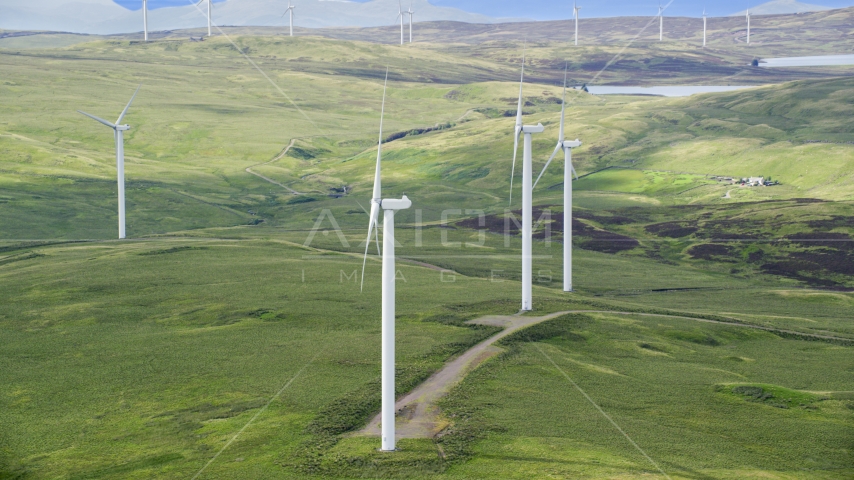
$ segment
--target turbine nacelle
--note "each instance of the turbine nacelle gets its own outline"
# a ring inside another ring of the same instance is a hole
[[[525,134],[541,133],[544,132],[545,128],[540,122],[538,125],[534,126],[524,126],[521,128],[521,132]]]
[[[408,209],[413,205],[411,201],[405,194],[399,199],[382,199],[378,201],[379,205],[383,210],[388,211],[396,211]]]
[[[562,142],[561,146],[565,149],[568,148],[577,148],[581,146],[582,142],[577,139],[573,141],[566,141]]]

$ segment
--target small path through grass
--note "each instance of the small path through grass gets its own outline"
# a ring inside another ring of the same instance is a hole
[[[294,195],[303,195],[303,193],[298,192],[287,186],[251,170],[253,167],[264,166],[276,162],[285,156],[293,146],[297,138],[293,138],[282,152],[271,160],[267,162],[256,164],[246,168],[245,171],[266,181],[281,187],[287,190]]]
[[[396,402],[398,420],[395,435],[399,438],[431,438],[442,430],[446,425],[439,413],[436,403],[441,398],[468,373],[485,361],[501,352],[500,348],[493,346],[494,343],[512,333],[526,327],[561,316],[562,312],[539,317],[515,315],[509,316],[488,316],[473,320],[467,323],[506,327],[504,330],[479,343],[451,361],[416,388]],[[359,434],[379,437],[381,415],[377,414]]]
[[[471,320],[466,323],[504,327],[502,331],[479,343],[452,360],[417,387],[397,401],[395,406],[397,413],[396,438],[432,438],[439,433],[448,425],[448,421],[441,415],[437,405],[439,399],[443,397],[470,372],[484,362],[502,351],[495,343],[505,337],[521,329],[568,314],[581,313],[601,313],[619,315],[631,315],[674,318],[782,333],[811,339],[834,340],[850,340],[837,337],[811,334],[756,325],[676,315],[600,310],[568,310],[540,316],[523,316],[519,314],[506,316],[492,315]],[[381,415],[377,414],[357,435],[370,436],[379,436],[381,431],[380,427]]]

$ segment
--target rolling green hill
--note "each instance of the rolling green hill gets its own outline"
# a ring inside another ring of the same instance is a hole
[[[519,172],[508,204],[520,50],[513,27],[425,26],[433,42],[401,47],[363,41],[375,30],[315,32],[344,38],[289,38],[254,29],[230,29],[235,38],[189,42],[185,31],[163,35],[149,45],[118,37],[47,49],[40,39],[0,38],[0,413],[0,478],[194,478],[254,478],[538,478],[543,476],[645,478],[663,473],[673,478],[849,478],[852,474],[851,308],[854,303],[854,218],[851,125],[854,85],[846,69],[759,71],[738,63],[750,57],[730,37],[738,26],[725,24],[708,52],[698,54],[686,27],[678,43],[633,45],[600,79],[602,83],[737,83],[758,85],[750,90],[681,98],[595,95],[569,90],[566,134],[585,143],[572,154],[581,177],[574,185],[575,293],[561,292],[562,161],[556,161],[536,189],[535,312],[574,311],[505,339],[501,353],[468,376],[440,405],[449,427],[436,439],[406,439],[394,456],[376,453],[376,439],[352,436],[378,410],[380,262],[368,259],[364,293],[358,283],[376,150],[383,75],[390,68],[383,151],[383,194],[412,197],[415,207],[398,215],[398,393],[409,391],[448,361],[498,330],[463,323],[483,315],[517,313],[520,275],[518,230],[509,219],[519,215]],[[563,63],[568,57],[573,81],[588,81],[621,49],[616,36],[601,46],[576,49],[552,39],[529,46],[530,76],[525,86],[525,121],[548,127],[534,139],[534,170],[538,174],[557,140]],[[128,241],[116,241],[114,145],[109,131],[75,110],[113,119],[140,82],[143,86],[126,120]],[[768,19],[770,23],[834,21],[844,29],[850,10]],[[758,51],[776,52],[799,41],[760,28]],[[799,46],[799,53],[823,53],[842,44],[835,32]],[[781,182],[771,187],[740,187],[718,177],[762,176]],[[641,454],[590,402],[597,404],[645,453]],[[564,25],[543,23],[540,38]]]

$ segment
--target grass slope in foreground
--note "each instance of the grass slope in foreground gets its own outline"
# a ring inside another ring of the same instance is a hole
[[[465,422],[488,431],[472,449],[473,461],[449,470],[455,476],[477,475],[507,478],[528,478],[546,473],[562,477],[600,477],[641,478],[659,473],[562,374],[566,374],[598,405],[672,478],[844,478],[852,474],[852,409],[850,385],[850,348],[781,339],[769,334],[722,326],[690,324],[676,319],[579,315],[560,318],[507,339],[511,351],[467,380],[446,403],[449,412],[464,415]],[[739,392],[755,393],[757,386],[770,395],[762,401]]]

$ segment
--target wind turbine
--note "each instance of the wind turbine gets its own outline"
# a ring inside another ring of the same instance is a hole
[[[142,4],[144,28],[144,41],[148,42],[148,17],[147,0],[142,0]]]
[[[703,11],[703,47],[707,46],[706,45],[706,39],[707,23],[707,19],[705,9]]]
[[[572,149],[582,146],[578,138],[574,141],[566,141],[564,132],[565,120],[566,92],[567,74],[565,69],[564,89],[560,124],[559,137],[556,147],[533,186],[534,189],[537,184],[560,149],[563,149],[565,156],[564,181],[564,234],[563,257],[564,282],[563,288],[565,292],[572,292],[572,287],[572,174],[578,179],[577,174],[572,164],[571,155]]]
[[[659,10],[660,30],[660,41],[663,41],[663,9],[660,3],[658,8]]]
[[[399,11],[398,16],[396,17],[396,21],[398,17],[400,20],[400,44],[403,45],[404,43],[404,21],[403,16],[406,12],[405,13],[402,9],[402,5],[401,0],[399,0]]]
[[[195,6],[201,5],[203,2],[207,1],[207,5],[208,35],[209,37],[212,36],[212,17],[211,19],[212,13],[212,0],[200,0]]]
[[[395,280],[396,273],[395,260],[394,218],[396,212],[410,208],[412,204],[405,194],[399,199],[380,199],[381,187],[381,160],[382,128],[386,87],[384,86],[377,159],[365,256],[363,261],[362,280],[363,286],[365,264],[373,230],[377,223],[379,209],[383,210],[384,217],[382,261],[382,351],[381,396],[381,451],[394,451],[396,443],[395,434]],[[388,69],[385,82],[387,87]]]
[[[524,78],[524,67],[525,59],[523,55],[523,62],[515,129],[514,130],[514,146],[513,165],[511,171],[511,193],[510,200],[512,205],[512,184],[515,173],[515,165],[519,135],[524,133],[522,195],[522,311],[532,311],[532,185],[532,134],[544,132],[542,123],[535,126],[524,126],[522,122],[522,90]]]
[[[290,34],[291,38],[293,35],[293,24],[294,12],[295,6],[292,6],[289,0],[288,5],[288,7],[282,17],[284,17],[284,15],[289,14]]]
[[[409,15],[410,24],[409,27],[409,43],[412,43],[413,18],[414,11],[412,9],[412,1],[410,4],[409,10],[405,13]]]
[[[573,8],[575,20],[575,36],[574,38],[576,47],[578,44],[578,27],[579,15],[579,11],[581,7],[579,7],[574,3]]]
[[[750,40],[750,17],[749,6],[746,12],[747,30],[747,35],[746,42],[749,46]]]
[[[117,176],[118,182],[118,205],[119,227],[119,239],[125,239],[125,200],[124,177],[124,155],[123,132],[129,130],[130,126],[121,124],[121,122],[128,111],[141,86],[141,84],[137,89],[127,105],[114,124],[103,119],[79,110],[78,112],[95,120],[113,129],[115,133],[117,168],[118,172]]]

